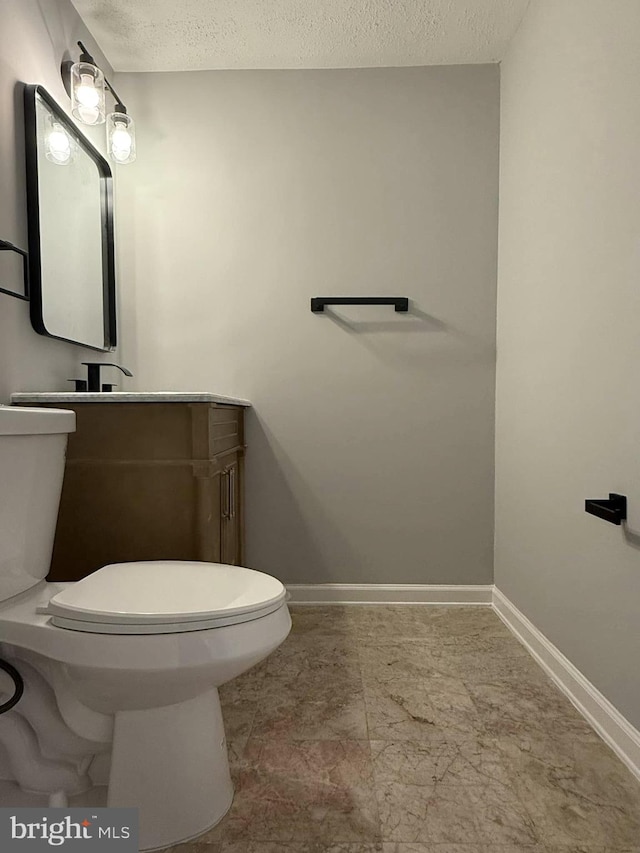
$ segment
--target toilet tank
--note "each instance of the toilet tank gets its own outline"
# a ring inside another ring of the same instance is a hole
[[[0,602],[5,600],[35,585],[45,577],[49,570],[64,471],[65,455],[68,433],[75,431],[75,412],[53,409],[0,406]]]

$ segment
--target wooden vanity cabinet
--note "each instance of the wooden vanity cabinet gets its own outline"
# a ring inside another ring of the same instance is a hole
[[[241,564],[243,556],[243,473],[244,439],[243,407],[213,403],[105,402],[63,404],[77,413],[77,431],[69,436],[66,467],[49,581],[76,581],[108,563],[146,560],[193,560]]]

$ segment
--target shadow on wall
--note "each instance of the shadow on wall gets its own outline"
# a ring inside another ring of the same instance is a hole
[[[26,186],[26,163],[24,117],[24,86],[23,82],[17,82],[14,88],[13,101],[15,121],[14,130],[14,142],[15,160],[14,167],[18,187],[22,188]],[[27,250],[27,227],[26,192],[21,192],[16,199],[16,208],[17,219],[21,226],[21,247]]]
[[[249,409],[246,415],[247,448],[246,523],[246,565],[277,577],[284,583],[331,583],[345,578],[361,561],[308,486],[300,476],[292,460],[255,412]]]
[[[348,320],[335,310],[328,306],[324,309],[323,313],[341,327],[351,333],[359,334],[394,332],[409,333],[444,332],[449,331],[449,326],[441,320],[426,313],[417,308],[414,303],[410,300],[408,312],[393,316],[391,319],[382,321],[368,321]]]
[[[58,44],[62,39],[62,35],[65,29],[60,6],[51,3],[50,0],[38,0],[38,6],[42,20],[45,26],[52,45]]]
[[[640,532],[635,531],[628,529],[626,522],[623,525],[623,533],[626,543],[637,550],[640,550]]]
[[[394,314],[387,320],[369,321],[345,317],[343,310],[325,307],[323,314],[315,315],[321,318],[325,317],[349,334],[357,338],[361,344],[380,360],[403,369],[424,369],[424,362],[414,359],[415,351],[428,348],[430,364],[435,364],[434,359],[440,354],[442,362],[449,366],[471,363],[495,363],[496,350],[494,341],[464,332],[439,318],[424,312],[410,299],[408,312]],[[416,337],[416,345],[398,344],[400,340],[406,340],[405,335]],[[418,343],[417,335],[433,335],[434,341]]]

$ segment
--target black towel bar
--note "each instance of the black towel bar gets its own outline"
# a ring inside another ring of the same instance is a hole
[[[314,314],[323,312],[326,305],[393,305],[396,312],[407,312],[409,301],[407,297],[315,297],[311,299],[311,310]]]

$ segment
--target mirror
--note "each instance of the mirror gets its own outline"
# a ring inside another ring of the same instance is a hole
[[[25,90],[25,115],[31,323],[37,333],[100,350],[112,349],[116,345],[115,274],[113,224],[112,174],[108,163],[44,89],[37,85],[26,85]]]

